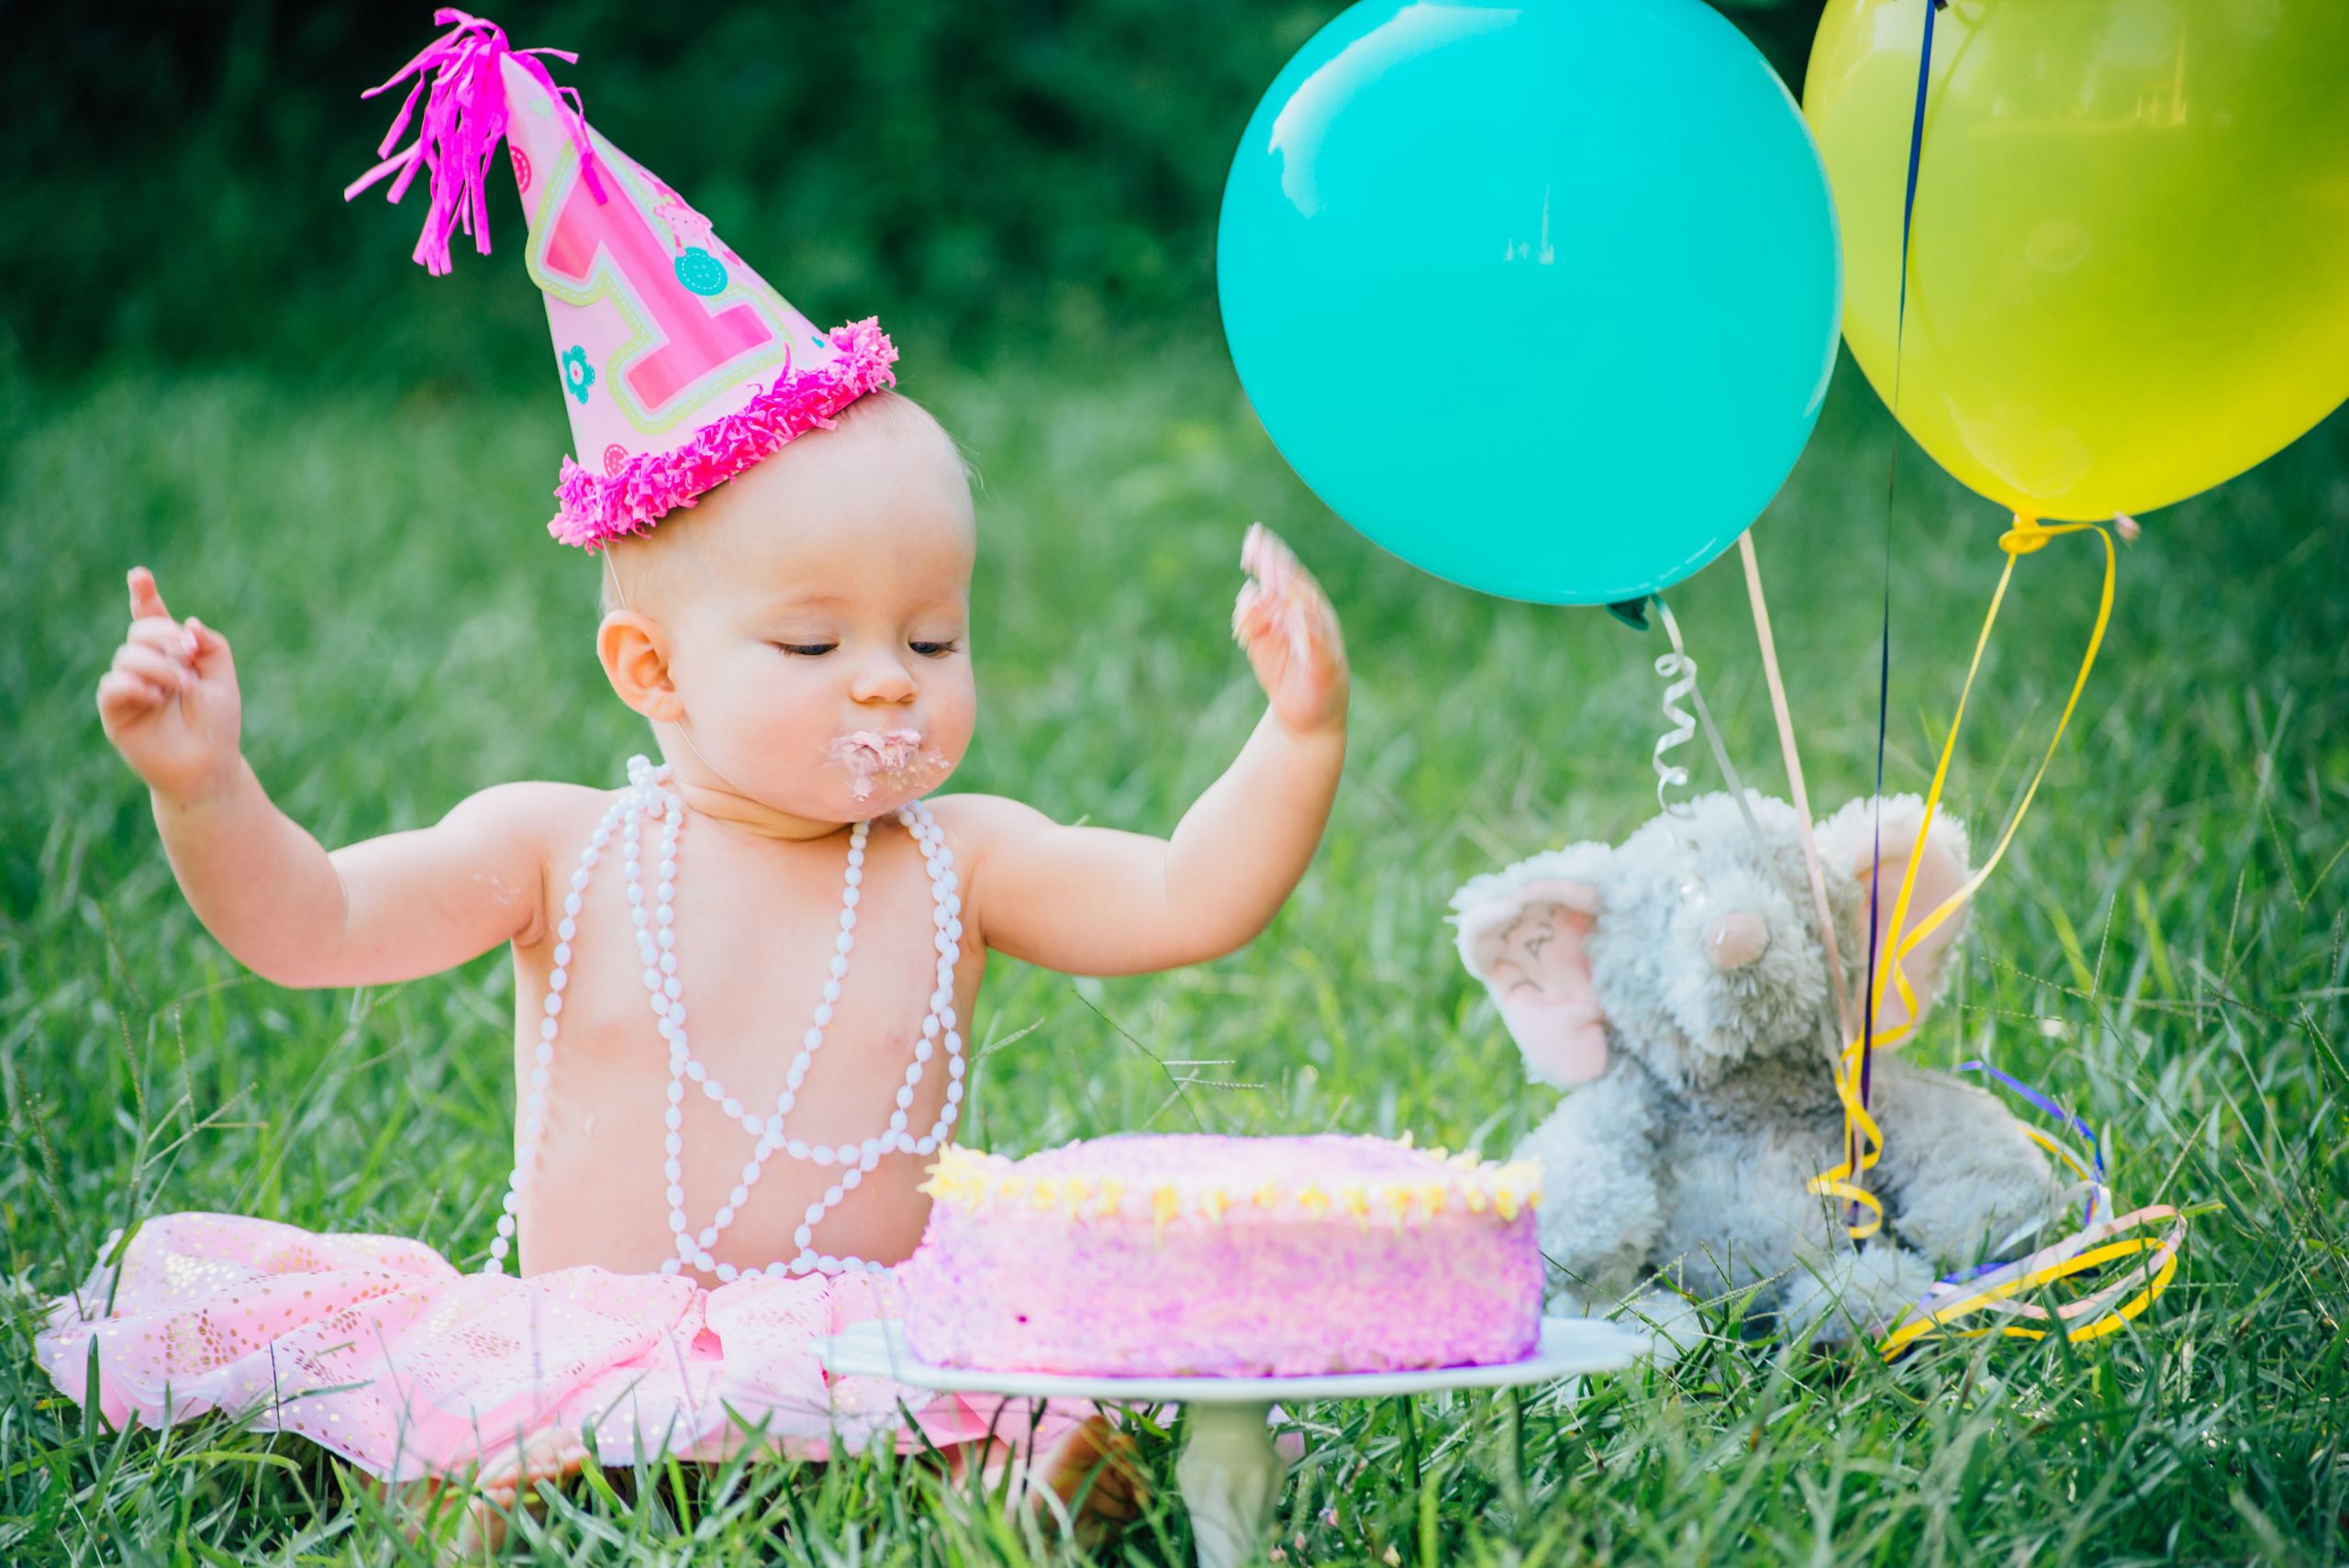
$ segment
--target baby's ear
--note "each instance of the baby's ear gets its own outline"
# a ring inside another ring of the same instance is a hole
[[[1913,795],[1853,801],[1818,828],[1818,842],[1829,875],[1850,877],[1859,892],[1845,938],[1854,968],[1867,949],[1871,886],[1876,899],[1876,966],[1879,970],[1893,949],[1889,929],[1909,856],[1917,844],[1924,813],[1921,800]],[[1970,906],[1962,904],[1899,960],[1916,1001],[1915,1015],[1902,1001],[1896,983],[1887,983],[1875,1026],[1878,1038],[1914,1021],[1939,995],[1946,981],[1950,956],[1967,919]],[[1967,837],[1962,825],[1944,810],[1936,810],[1925,840],[1903,925],[1904,935],[1914,932],[1970,875]],[[1854,991],[1865,985],[1866,971],[1862,970]]]
[[[607,614],[597,630],[597,653],[611,686],[622,701],[643,716],[657,722],[674,722],[684,711],[671,676],[669,662],[670,645],[664,628],[640,611],[622,608]]]
[[[1604,905],[1595,881],[1577,875],[1604,847],[1593,845],[1536,857],[1465,884],[1453,898],[1459,951],[1469,972],[1486,985],[1531,1074],[1565,1089],[1588,1082],[1604,1072],[1609,1059],[1606,1023],[1595,994],[1588,943]]]

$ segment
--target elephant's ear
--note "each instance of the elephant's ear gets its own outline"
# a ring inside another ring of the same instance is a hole
[[[1858,890],[1845,950],[1854,969],[1867,951],[1871,887],[1876,904],[1875,963],[1879,973],[1892,947],[1891,923],[1909,861],[1923,825],[1923,805],[1917,795],[1854,800],[1818,828],[1818,840],[1829,874],[1851,877]],[[1914,1022],[1939,995],[1946,981],[1952,951],[1967,921],[1968,906],[1962,904],[1909,948],[1899,963],[1915,1000],[1914,1013],[1903,1001],[1897,983],[1887,984],[1875,1024],[1878,1038]],[[1943,809],[1924,831],[1924,845],[1902,927],[1903,938],[1911,937],[1971,874],[1965,828]],[[1864,993],[1868,970],[1854,975],[1854,995]],[[1909,1037],[1889,1042],[1896,1048]]]
[[[1469,972],[1486,985],[1532,1076],[1568,1088],[1591,1081],[1606,1069],[1609,1052],[1606,1025],[1593,984],[1589,943],[1603,905],[1594,883],[1553,873],[1561,856],[1543,856],[1467,884],[1453,898],[1459,951]]]

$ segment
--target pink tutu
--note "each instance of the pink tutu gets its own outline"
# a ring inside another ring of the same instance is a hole
[[[601,1462],[624,1465],[640,1457],[720,1458],[757,1434],[792,1458],[824,1459],[836,1440],[852,1451],[890,1430],[901,1450],[950,1446],[986,1436],[1047,1445],[1086,1412],[1072,1407],[1035,1412],[1027,1402],[928,1393],[879,1378],[829,1378],[814,1359],[814,1342],[861,1320],[898,1314],[897,1287],[888,1275],[746,1277],[708,1291],[684,1276],[622,1274],[586,1265],[530,1276],[463,1273],[419,1241],[364,1233],[316,1233],[285,1224],[224,1214],[185,1211],[147,1220],[115,1265],[101,1262],[77,1295],[52,1302],[35,1345],[40,1363],[65,1396],[83,1398],[92,1344],[96,1346],[101,1412],[117,1429],[134,1418],[154,1428],[216,1411],[250,1416],[256,1429],[300,1432],[380,1478],[401,1481],[457,1471],[544,1430],[586,1432]]]

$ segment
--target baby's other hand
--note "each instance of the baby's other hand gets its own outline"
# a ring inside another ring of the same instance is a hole
[[[1335,611],[1315,580],[1280,539],[1260,523],[1252,525],[1242,544],[1241,564],[1252,579],[1241,588],[1233,615],[1233,634],[1249,657],[1277,718],[1292,731],[1308,732],[1342,725],[1348,700],[1348,670]]]
[[[142,565],[128,574],[132,623],[96,693],[104,731],[129,765],[156,794],[181,800],[197,799],[233,778],[239,752],[240,700],[228,645],[221,635],[192,617],[182,622],[171,617],[150,573]]]

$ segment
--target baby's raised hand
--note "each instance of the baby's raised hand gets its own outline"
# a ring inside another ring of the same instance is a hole
[[[1241,586],[1233,613],[1233,634],[1248,655],[1277,717],[1293,731],[1311,731],[1342,723],[1347,706],[1348,673],[1340,628],[1333,608],[1314,579],[1282,541],[1260,523],[1252,525],[1242,544],[1241,564],[1252,579]]]
[[[106,735],[150,790],[177,800],[198,798],[235,776],[240,729],[240,700],[228,645],[222,636],[192,617],[183,622],[171,618],[149,570],[138,566],[128,574],[132,620],[128,635],[97,688],[97,703]]]

